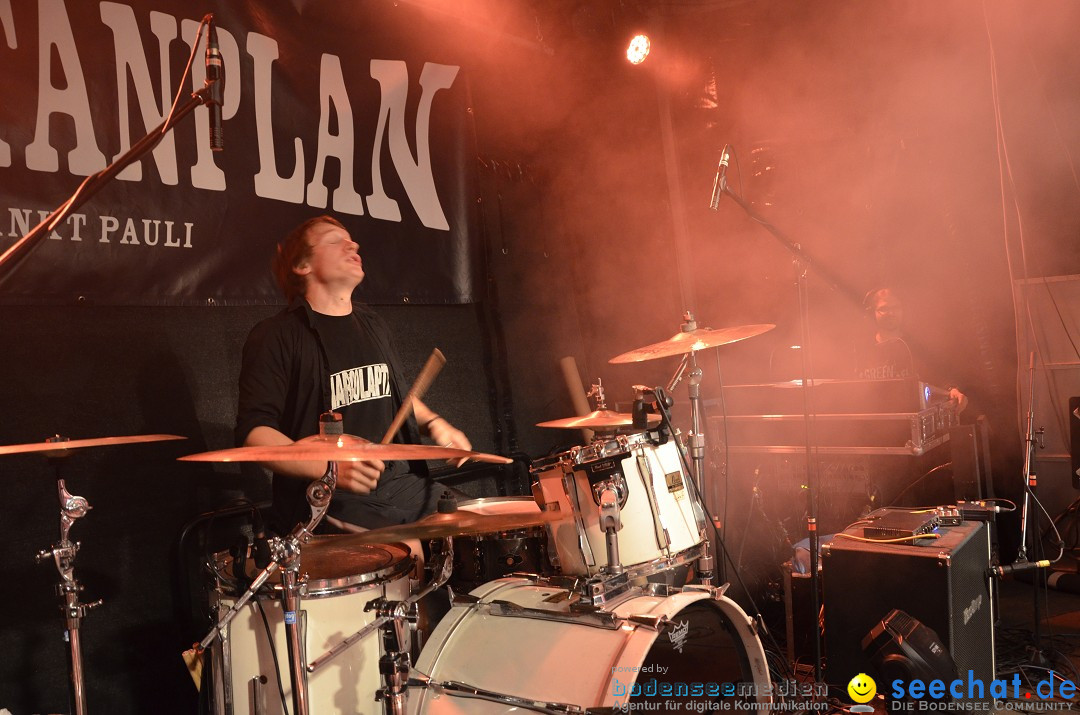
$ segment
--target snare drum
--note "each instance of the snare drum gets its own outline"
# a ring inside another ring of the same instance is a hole
[[[404,544],[338,546],[339,536],[318,536],[302,548],[300,572],[308,577],[301,599],[301,622],[308,664],[376,618],[375,612],[365,612],[365,605],[378,598],[401,600],[409,596],[409,575],[414,560]],[[283,712],[278,681],[292,710],[291,678],[280,592],[280,576],[274,576],[273,584],[244,606],[214,644],[214,705],[217,715],[277,714]],[[310,712],[332,712],[383,713],[383,706],[375,700],[375,692],[382,686],[378,662],[382,653],[380,633],[375,631],[308,676]],[[215,594],[217,618],[224,614],[240,596],[239,589],[220,578]],[[232,567],[227,556],[218,557],[219,573]],[[275,657],[270,648],[262,613],[274,638]]]
[[[675,557],[704,542],[705,516],[689,478],[684,472],[676,443],[670,439],[660,446],[650,440],[647,433],[636,433],[593,442],[532,466],[534,496],[543,508],[573,514],[573,519],[550,525],[557,571],[569,575],[594,575],[607,565],[606,535],[600,525],[599,496],[602,489],[613,485],[619,498],[621,527],[617,532],[620,561],[623,566],[645,574],[677,565]]]
[[[547,531],[541,526],[454,538],[454,565],[450,583],[460,591],[468,591],[487,582],[516,573],[551,575],[552,571],[547,548]],[[531,497],[494,497],[458,502],[457,509],[487,515],[518,514],[524,516],[539,514],[540,508]]]
[[[515,699],[579,707],[632,707],[643,702],[656,704],[651,709],[713,711],[720,700],[746,703],[745,709],[757,709],[772,700],[766,655],[748,617],[737,604],[713,590],[693,589],[666,596],[644,595],[638,589],[605,610],[579,613],[570,610],[569,591],[520,578],[495,580],[472,592],[479,602],[455,605],[439,624],[417,662],[417,669],[432,679],[430,687],[410,689],[408,708],[415,713],[505,713],[515,709]],[[468,696],[454,687],[438,687],[451,682],[483,691],[483,699]],[[676,706],[660,706],[660,702],[678,701]]]

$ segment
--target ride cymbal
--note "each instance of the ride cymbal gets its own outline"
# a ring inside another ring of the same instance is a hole
[[[183,461],[212,462],[224,462],[314,461],[318,462],[378,460],[459,460],[464,459],[503,464],[512,463],[511,459],[491,454],[440,446],[403,444],[378,444],[350,435],[333,435],[325,437],[315,435],[284,445],[241,447],[193,454],[178,458]]]
[[[71,450],[92,447],[173,440],[181,440],[187,438],[182,436],[166,434],[151,434],[147,435],[138,435],[69,440],[59,439],[55,441],[0,446],[0,455],[40,452],[64,452]]]
[[[765,333],[775,328],[775,324],[755,324],[721,329],[701,328],[679,333],[666,340],[623,353],[609,360],[613,364],[636,362],[684,354],[736,342]]]
[[[633,415],[628,413],[620,413],[604,409],[600,409],[586,415],[542,422],[535,425],[540,427],[570,429],[596,429],[633,426]],[[648,414],[648,426],[657,426],[660,422],[660,416],[656,414]]]

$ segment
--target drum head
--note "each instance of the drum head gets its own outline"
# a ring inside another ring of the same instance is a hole
[[[628,691],[631,703],[667,701],[671,711],[701,711],[699,703],[717,703],[724,700],[755,701],[755,681],[759,680],[750,661],[751,656],[744,636],[737,632],[730,618],[713,601],[697,601],[684,608],[672,620],[673,628],[657,637],[645,658],[636,682]]]
[[[339,535],[324,535],[315,537],[301,548],[300,573],[307,576],[306,597],[315,598],[322,596],[338,595],[365,588],[401,577],[411,569],[413,561],[409,547],[404,544],[384,544],[344,545]],[[233,559],[226,556],[222,561],[221,571],[231,575],[233,571]],[[267,585],[280,590],[280,572],[270,575]],[[259,571],[249,559],[245,569],[249,579],[255,577]],[[226,593],[237,595],[234,588],[225,588]]]

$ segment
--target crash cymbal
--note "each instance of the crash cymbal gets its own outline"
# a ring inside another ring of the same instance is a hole
[[[338,537],[345,546],[356,544],[391,543],[409,539],[423,540],[504,532],[539,526],[563,520],[570,516],[561,512],[539,512],[516,514],[482,514],[460,510],[450,513],[435,513],[411,523],[374,529],[364,532]]]
[[[628,413],[620,413],[604,409],[600,409],[583,416],[553,420],[537,423],[539,427],[571,429],[590,429],[624,427],[633,425],[633,415]],[[648,414],[648,425],[653,426],[658,425],[660,421],[660,416],[656,414]]]
[[[762,334],[775,328],[775,324],[755,324],[721,329],[701,328],[679,333],[667,340],[621,354],[608,361],[613,364],[636,362],[688,353],[732,343]]]
[[[322,437],[315,435],[284,445],[244,447],[205,452],[179,457],[181,461],[220,462],[314,461],[318,462],[339,461],[384,460],[458,460],[462,459],[505,464],[512,463],[511,459],[491,454],[438,446],[403,444],[378,444],[350,435],[341,435]]]
[[[167,434],[151,434],[72,440],[59,440],[51,442],[47,441],[43,442],[0,446],[0,455],[40,452],[55,452],[62,453],[71,450],[91,447],[185,439],[187,437]]]

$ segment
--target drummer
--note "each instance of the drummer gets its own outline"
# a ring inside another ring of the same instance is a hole
[[[322,215],[300,224],[279,244],[272,263],[274,275],[289,304],[285,310],[257,324],[249,334],[242,353],[236,440],[244,446],[279,446],[318,433],[318,415],[331,409],[342,415],[344,432],[377,442],[383,437],[409,388],[389,328],[368,306],[353,302],[353,293],[365,275],[357,244],[338,220]],[[370,460],[338,462],[337,491],[330,506],[327,521],[340,527],[374,528],[411,522],[435,510],[443,489],[430,479],[424,462]],[[311,516],[305,496],[307,481],[319,478],[326,471],[323,463],[277,461],[263,464],[274,472],[272,527],[283,534]],[[472,447],[466,435],[418,399],[413,402],[413,413],[393,441],[419,444],[422,433],[438,445],[468,450]]]

